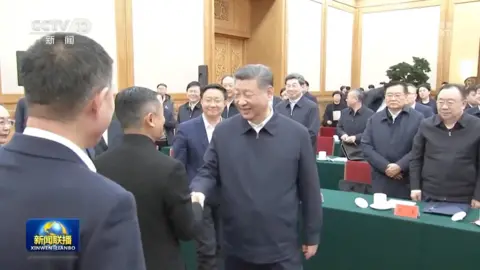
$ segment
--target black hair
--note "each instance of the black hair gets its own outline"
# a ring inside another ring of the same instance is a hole
[[[160,83],[156,86],[157,90],[160,86],[166,87],[164,88],[168,88],[166,84],[164,83]]]
[[[187,90],[193,87],[200,87],[201,89],[201,84],[197,81],[193,81],[189,83],[186,88],[186,91],[189,91]]]
[[[284,82],[286,85],[287,81],[296,79],[301,86],[305,85],[305,81],[304,77],[300,74],[296,73],[291,73],[286,76]]]
[[[158,92],[142,87],[131,87],[117,93],[115,100],[115,114],[123,129],[124,128],[138,128],[142,126],[142,121],[146,114],[153,112],[157,112],[162,105],[158,97],[159,96]]]
[[[404,94],[408,94],[409,93],[408,91],[408,87],[407,83],[404,82],[393,81],[389,82],[389,83],[385,85],[385,90],[387,90],[389,88],[396,86],[401,86],[403,90]]]
[[[222,92],[225,99],[227,99],[227,91],[222,85],[218,84],[209,84],[205,86],[201,89],[200,95],[202,99],[204,94],[204,93],[209,90],[215,89],[220,91]]]

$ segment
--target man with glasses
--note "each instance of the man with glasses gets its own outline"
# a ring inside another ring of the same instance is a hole
[[[410,198],[409,176],[408,172],[413,139],[423,118],[422,114],[416,111],[407,103],[408,91],[408,87],[405,83],[397,82],[392,82],[385,86],[385,100],[386,108],[374,114],[367,122],[366,128],[361,140],[364,156],[372,168],[372,188],[375,193],[384,193],[391,197],[406,199]]]
[[[480,119],[463,111],[467,102],[463,86],[447,84],[440,89],[437,98],[437,104],[438,114],[422,122],[415,137],[411,155],[410,173],[411,181],[411,200],[438,201],[469,204],[474,208],[480,208],[480,176],[479,172],[480,148]]]
[[[10,119],[10,115],[8,111],[4,106],[0,105],[0,146],[7,143],[11,128],[14,124],[14,121]]]

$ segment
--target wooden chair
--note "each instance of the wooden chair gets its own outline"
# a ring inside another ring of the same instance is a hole
[[[334,141],[333,137],[331,137],[317,136],[317,153],[321,151],[325,151],[327,155],[328,156],[329,156],[333,155],[334,149]]]
[[[367,162],[363,161],[354,161],[348,160],[345,165],[344,178],[345,181],[363,184],[371,185],[371,168],[369,164]]]
[[[320,133],[319,131],[320,136],[325,137],[333,137],[336,133],[336,128],[334,127],[320,127]]]

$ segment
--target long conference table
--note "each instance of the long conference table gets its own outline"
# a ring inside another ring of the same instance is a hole
[[[355,198],[361,197],[372,203],[372,196],[354,193],[323,189],[322,193],[324,197],[323,212],[324,217],[321,240],[317,254],[309,260],[304,262],[304,270],[364,270],[403,270],[407,269],[418,270],[432,269],[441,270],[470,270],[479,269],[478,258],[480,254],[480,227],[470,223],[479,218],[480,210],[471,210],[464,221],[454,222],[448,217],[426,214],[421,214],[418,219],[412,219],[394,216],[393,210],[379,211],[368,208],[364,209],[358,208],[354,202]],[[196,270],[196,256],[193,242],[182,243],[182,252],[188,270]]]
[[[343,179],[345,162],[328,160],[317,161],[319,177],[321,183],[324,200],[323,209],[324,217],[321,242],[317,255],[304,263],[304,270],[356,270],[360,269],[377,270],[431,269],[444,270],[463,270],[478,269],[478,257],[480,253],[480,227],[470,223],[480,218],[480,210],[471,210],[464,221],[454,222],[448,217],[426,214],[421,214],[418,219],[411,219],[394,216],[393,210],[379,211],[368,208],[362,209],[356,206],[354,202],[355,198],[361,197],[372,203],[372,195],[338,191],[338,181]],[[196,255],[194,243],[190,241],[181,243],[183,257],[189,270],[196,270]],[[169,154],[169,149],[162,149],[162,153]],[[421,211],[423,203],[418,203]]]

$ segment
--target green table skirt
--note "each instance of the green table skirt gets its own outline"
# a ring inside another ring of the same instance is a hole
[[[344,174],[345,162],[332,161],[326,160],[317,160],[317,169],[321,188],[327,189],[338,190],[338,184],[341,179],[344,179]]]
[[[337,142],[334,142],[334,145],[333,156],[343,156],[343,153],[341,148],[341,144],[338,140]]]
[[[317,255],[305,264],[305,269],[362,270],[407,270],[469,270],[480,269],[478,261],[480,257],[480,228],[470,223],[479,217],[479,210],[471,210],[465,221],[455,223],[448,217],[425,214],[421,214],[419,219],[410,219],[393,216],[393,210],[377,211],[370,209],[361,209],[355,206],[354,199],[359,196],[363,197],[372,202],[371,196],[328,190],[323,190],[324,200],[324,223],[321,244]]]

